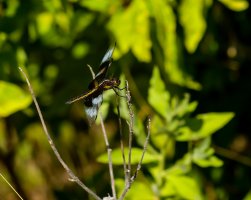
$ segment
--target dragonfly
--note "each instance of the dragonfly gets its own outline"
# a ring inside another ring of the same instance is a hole
[[[107,90],[113,89],[117,95],[116,89],[120,90],[119,86],[120,84],[120,80],[116,78],[106,78],[106,74],[108,69],[111,65],[113,61],[112,56],[115,48],[115,44],[112,48],[108,49],[104,56],[103,57],[101,62],[99,66],[99,70],[98,72],[88,86],[88,90],[81,95],[73,98],[66,102],[66,104],[71,104],[80,100],[83,100],[85,108],[85,112],[90,123],[91,124],[96,120],[99,108],[101,105],[103,101],[103,92]]]

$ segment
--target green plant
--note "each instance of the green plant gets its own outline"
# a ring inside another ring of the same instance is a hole
[[[148,101],[156,113],[152,116],[151,137],[151,141],[147,148],[146,158],[143,162],[145,169],[151,174],[143,177],[132,186],[126,199],[130,200],[137,199],[166,199],[170,198],[179,199],[204,199],[203,190],[203,179],[199,172],[199,168],[216,167],[222,167],[223,161],[216,156],[211,145],[211,136],[230,121],[234,116],[232,112],[218,113],[206,113],[192,116],[197,106],[197,102],[190,102],[188,94],[181,100],[177,97],[172,97],[170,93],[165,89],[164,83],[161,79],[158,68],[154,67],[148,94]],[[135,127],[135,134],[137,137],[137,141],[140,145],[144,140],[144,130],[141,121],[137,117]],[[119,149],[115,150],[113,160],[115,164],[123,164]],[[183,155],[175,155],[182,150],[176,149],[176,143],[186,143],[187,147]],[[137,163],[140,157],[141,151],[133,148],[133,154],[134,160],[133,164]],[[119,189],[123,188],[123,181],[119,179],[116,182]],[[99,160],[105,162],[101,156]]]

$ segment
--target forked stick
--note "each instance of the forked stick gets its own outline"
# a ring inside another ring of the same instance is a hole
[[[126,93],[127,103],[129,111],[130,121],[128,122],[127,120],[127,123],[129,127],[129,142],[128,146],[129,150],[128,155],[128,164],[125,163],[125,159],[123,158],[124,163],[125,177],[125,187],[119,199],[119,200],[123,200],[125,197],[130,188],[132,183],[133,183],[137,176],[142,164],[144,156],[146,151],[150,136],[150,130],[151,120],[152,119],[148,118],[147,127],[147,136],[145,141],[141,158],[137,166],[136,170],[133,175],[132,177],[131,174],[131,161],[132,141],[134,124],[134,114],[132,109],[131,100],[131,96],[130,94],[128,82],[126,80]],[[122,148],[122,156],[124,156],[124,151]],[[118,112],[119,114],[119,110],[118,108]],[[123,143],[121,146],[123,147]]]
[[[90,189],[83,183],[80,180],[72,171],[63,160],[60,155],[58,151],[55,146],[55,145],[49,133],[46,125],[42,114],[38,103],[35,96],[34,92],[28,78],[23,70],[19,66],[19,69],[25,78],[26,81],[30,92],[31,94],[36,108],[45,134],[52,149],[57,158],[68,174],[69,176],[71,181],[75,182],[81,187],[95,199],[98,200],[103,200],[99,197]]]

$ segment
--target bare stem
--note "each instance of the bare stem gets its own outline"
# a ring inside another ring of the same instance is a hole
[[[124,175],[126,180],[125,181],[125,185],[129,180],[127,177],[127,170],[128,170],[126,165],[125,154],[124,149],[123,138],[122,127],[120,113],[120,109],[118,104],[117,108],[118,114],[119,125],[120,137],[120,143],[122,155],[123,163],[124,171]]]
[[[131,178],[132,183],[136,178],[140,169],[141,169],[141,167],[144,157],[145,153],[147,149],[147,146],[149,141],[150,135],[151,124],[151,120],[152,119],[148,118],[147,131],[147,136],[144,144],[143,151],[140,161],[138,164],[137,168],[133,176]]]
[[[55,146],[53,141],[49,133],[46,125],[42,114],[38,103],[35,96],[34,92],[28,78],[22,69],[22,68],[19,67],[19,69],[25,78],[26,81],[29,88],[29,90],[31,94],[36,108],[41,122],[42,124],[43,129],[45,133],[49,143],[53,151],[57,158],[68,174],[71,180],[75,182],[81,187],[95,199],[98,200],[103,200],[99,197],[83,183],[80,180],[72,171],[66,164],[61,157],[58,151]]]
[[[103,120],[101,112],[99,113],[100,115],[100,119],[101,123],[102,131],[104,138],[107,150],[109,165],[109,169],[111,184],[112,191],[113,195],[113,199],[116,200],[116,197],[115,182],[113,170],[112,158],[111,154],[112,150],[109,145],[109,143],[106,131],[105,129]]]
[[[129,109],[130,120],[131,121],[127,122],[129,127],[129,137],[128,146],[129,150],[128,155],[128,167],[127,174],[128,182],[130,182],[131,172],[131,159],[132,143],[133,132],[134,122],[134,114],[132,110],[132,107],[130,101],[131,103],[131,94],[130,94],[128,82],[126,80],[126,93],[128,109]]]

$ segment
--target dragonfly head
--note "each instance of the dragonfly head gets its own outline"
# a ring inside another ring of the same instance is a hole
[[[112,78],[111,81],[111,85],[114,86],[118,87],[120,85],[121,81],[120,80],[116,78]]]

